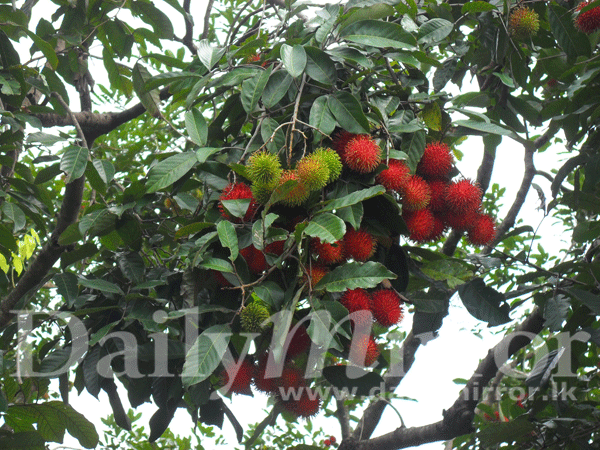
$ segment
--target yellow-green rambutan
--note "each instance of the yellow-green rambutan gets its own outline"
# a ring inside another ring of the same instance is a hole
[[[509,29],[511,36],[517,40],[525,40],[530,38],[538,32],[540,24],[539,19],[539,15],[533,10],[527,7],[519,7],[514,9],[510,14],[509,21]]]
[[[249,179],[254,183],[259,185],[270,186],[272,190],[277,184],[282,173],[282,168],[278,156],[266,151],[260,151],[251,155],[248,161],[247,172]]]
[[[255,332],[262,332],[264,328],[264,323],[270,316],[268,309],[263,305],[260,302],[254,301],[243,308],[240,314],[240,318],[242,327],[245,331],[254,333]]]
[[[296,166],[296,171],[300,181],[306,186],[309,191],[315,191],[321,189],[326,185],[329,178],[329,170],[326,164],[320,159],[311,155],[301,159]]]
[[[328,182],[334,181],[340,176],[342,169],[342,164],[341,159],[338,153],[334,150],[330,148],[326,148],[322,147],[317,149],[313,154],[313,157],[320,160],[328,167],[329,171],[329,177]]]
[[[298,206],[305,202],[308,199],[310,192],[306,186],[300,179],[296,171],[294,170],[284,170],[279,181],[279,186],[277,189],[287,182],[291,180],[297,181],[296,185],[288,192],[287,192],[282,200],[282,203],[288,206]]]

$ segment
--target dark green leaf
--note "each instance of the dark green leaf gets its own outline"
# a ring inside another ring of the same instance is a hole
[[[207,40],[202,40],[198,45],[198,56],[202,64],[210,71],[213,67],[221,58],[225,52],[225,49],[219,48],[211,47]]]
[[[160,98],[158,90],[148,90],[145,83],[150,80],[151,76],[147,69],[138,62],[134,66],[132,73],[132,77],[133,87],[140,101],[148,113],[157,118],[161,117],[160,108]]]
[[[548,17],[552,34],[554,35],[559,46],[563,49],[570,59],[574,59],[577,55],[585,56],[589,56],[591,52],[590,44],[588,38],[582,33],[575,28],[570,12],[565,8],[554,2],[548,6]]]
[[[79,277],[79,284],[83,286],[91,289],[98,290],[104,293],[117,294],[124,295],[124,293],[119,286],[113,283],[106,280],[95,278],[97,279],[90,279]]]
[[[337,73],[335,65],[328,55],[322,51],[314,47],[307,46],[305,49],[307,57],[306,70],[306,74],[315,81],[328,85],[333,85],[337,79]]]
[[[314,237],[318,237],[322,242],[333,243],[342,239],[346,231],[346,227],[344,221],[338,217],[330,213],[322,213],[315,216],[304,230],[305,234]]]
[[[237,258],[239,253],[238,240],[237,236],[236,231],[232,223],[226,220],[223,220],[218,223],[217,228],[218,235],[222,246],[230,250],[230,260],[233,261]]]
[[[284,43],[280,48],[280,52],[284,67],[292,77],[297,78],[303,73],[307,63],[307,58],[305,50],[300,44],[292,47]]]
[[[375,20],[363,20],[352,24],[342,29],[340,36],[349,41],[369,46],[383,48],[387,47],[401,49],[415,49],[417,44],[416,39],[410,34],[404,31],[400,25],[394,23]]]
[[[293,79],[287,72],[281,71],[277,71],[271,75],[262,95],[262,102],[266,108],[271,108],[277,104],[286,94],[293,80]]]
[[[22,209],[17,205],[13,203],[5,202],[2,205],[1,210],[4,217],[9,221],[13,222],[13,232],[16,232],[22,229],[26,224],[26,217]]]
[[[375,287],[384,280],[389,280],[393,279],[397,276],[380,263],[370,261],[365,263],[353,262],[345,264],[336,268],[324,276],[314,288],[317,290],[324,289],[329,292],[342,292],[348,289],[364,288],[366,289]]]
[[[257,104],[263,93],[269,79],[273,67],[269,67],[269,69],[258,73],[258,74],[242,83],[241,97],[240,98],[245,111],[249,114],[253,112]]]
[[[185,152],[171,156],[160,162],[151,169],[148,175],[147,188],[147,193],[152,193],[165,188],[177,181],[187,173],[197,162],[197,157],[195,152]]]
[[[567,318],[570,305],[568,298],[565,295],[557,294],[547,300],[544,310],[544,319],[546,320],[545,324],[551,332],[557,332],[561,330],[564,322]]]
[[[73,145],[66,148],[60,163],[60,169],[66,173],[65,183],[69,183],[76,179],[80,178],[84,174],[89,155],[89,150],[84,147]]]
[[[368,133],[370,129],[369,121],[363,112],[359,101],[350,93],[343,91],[339,91],[328,97],[328,105],[329,109],[332,113],[341,127],[347,131],[352,133],[359,134]]]
[[[559,349],[551,351],[538,360],[531,372],[527,377],[525,381],[525,385],[532,387],[544,387],[550,379],[551,373],[558,363],[566,348],[562,347]]]
[[[484,281],[480,278],[476,278],[471,281],[462,285],[458,289],[459,295],[463,303],[471,315],[479,320],[487,322],[489,326],[497,326],[508,322],[511,320],[508,314],[510,310],[509,304],[507,304],[503,295],[494,289],[485,285]]]
[[[62,296],[65,302],[68,307],[72,306],[74,302],[78,295],[78,279],[76,275],[72,273],[64,272],[66,273],[61,273],[54,276],[53,280],[56,286],[58,294]]]
[[[448,36],[453,31],[453,24],[447,20],[440,18],[434,18],[427,21],[420,26],[418,32],[418,42],[421,44],[427,44],[432,45],[440,42]]]
[[[323,377],[338,389],[349,393],[353,396],[372,396],[380,393],[381,386],[384,382],[383,378],[378,374],[374,372],[369,372],[359,367],[342,365],[324,367],[323,372]]]
[[[197,339],[187,353],[185,362],[183,366],[182,379],[184,386],[188,387],[201,382],[209,377],[221,362],[227,348],[231,336],[231,332],[228,325],[215,325],[205,330]]]
[[[208,128],[205,120],[201,112],[198,109],[194,108],[185,112],[185,122],[188,135],[192,141],[198,145],[202,146],[206,145],[208,136]]]

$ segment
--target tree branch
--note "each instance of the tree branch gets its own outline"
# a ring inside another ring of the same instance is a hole
[[[498,371],[499,366],[503,364],[519,350],[529,344],[536,335],[543,329],[544,321],[542,313],[537,307],[522,324],[512,334],[505,336],[503,340],[493,348],[489,350],[487,356],[481,361],[476,370],[450,409],[442,413],[444,417],[441,421],[424,426],[407,428],[402,427],[379,437],[364,441],[350,439],[342,442],[339,450],[395,450],[453,438],[473,431],[472,423],[476,406],[482,399],[483,391]]]
[[[342,440],[347,439],[350,435],[351,431],[350,427],[348,410],[345,405],[344,399],[340,398],[336,398],[336,402],[337,408],[336,415],[340,424],[341,430],[341,434]]]
[[[204,26],[203,31],[201,37],[201,39],[207,39],[210,29],[210,15],[214,4],[214,0],[209,0],[207,6],[204,18]],[[185,11],[189,11],[189,6],[190,0],[185,0],[184,5],[184,9],[185,7],[185,3],[186,1],[188,5],[188,9]]]

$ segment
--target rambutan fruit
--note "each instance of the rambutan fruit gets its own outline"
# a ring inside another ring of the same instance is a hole
[[[471,229],[474,225],[476,220],[479,213],[477,210],[470,210],[463,213],[456,213],[453,211],[447,211],[443,212],[440,216],[445,224],[457,231],[467,231]]]
[[[381,289],[372,293],[371,296],[370,308],[376,321],[383,326],[388,327],[398,323],[402,320],[403,316],[402,306],[401,305],[402,301],[395,291],[388,289]]]
[[[260,204],[265,205],[269,200],[274,190],[271,186],[258,183],[253,183],[251,188],[254,199]]]
[[[243,308],[240,313],[240,317],[242,329],[251,333],[261,333],[264,329],[264,323],[270,316],[268,309],[263,305],[260,302],[254,301]]]
[[[391,190],[400,192],[408,181],[410,174],[410,168],[406,165],[404,161],[390,159],[387,165],[388,168],[379,173],[376,179],[376,182],[384,186],[387,190]]]
[[[401,200],[404,210],[414,211],[426,208],[430,202],[431,198],[431,190],[428,183],[424,179],[417,175],[411,175],[403,188],[401,194]]]
[[[252,154],[248,160],[247,169],[248,176],[252,183],[264,186],[268,186],[272,190],[277,184],[282,173],[280,161],[277,155],[266,151],[260,151]]]
[[[313,238],[311,241],[311,248],[312,252],[316,257],[319,264],[329,265],[339,263],[343,258],[343,241],[337,241],[332,244],[323,242],[318,238]]]
[[[286,339],[286,343],[288,343],[286,356],[289,358],[292,358],[308,350],[312,342],[304,326],[298,326],[294,331],[294,325],[290,329],[290,333],[288,334]]]
[[[341,159],[339,155],[335,150],[328,148],[318,148],[312,155],[315,159],[319,160],[326,165],[329,170],[329,177],[327,182],[331,182],[335,180],[340,176],[342,169],[342,164]]]
[[[286,194],[282,200],[283,203],[288,206],[298,206],[305,202],[308,199],[310,192],[306,185],[301,181],[296,171],[290,170],[285,170],[280,178],[279,182],[279,186],[281,186],[288,181],[292,180],[297,181],[296,185]]]
[[[434,224],[433,229],[429,238],[429,241],[434,242],[440,240],[443,236],[447,229],[447,225],[444,220],[435,213],[433,215],[434,220]]]
[[[434,231],[434,217],[432,213],[429,209],[423,209],[416,211],[409,212],[411,211],[404,212],[402,216],[406,224],[409,231],[409,239],[410,239],[416,242],[427,242]]]
[[[379,146],[370,135],[364,134],[351,139],[347,144],[342,159],[343,163],[350,169],[356,172],[365,174],[374,171],[377,166],[381,163],[381,150]]]
[[[242,182],[227,185],[219,197],[219,209],[223,217],[224,217],[228,220],[241,223],[242,219],[231,215],[227,210],[222,201],[233,200],[238,200],[249,199],[250,201],[249,205],[243,218],[244,221],[250,221],[259,207],[259,205],[254,199],[251,188]]]
[[[509,17],[509,30],[512,37],[518,40],[525,40],[530,38],[538,32],[540,23],[539,20],[539,15],[533,10],[527,7],[520,6],[512,10]]]
[[[285,409],[300,417],[309,418],[317,415],[321,407],[321,399],[317,392],[308,388],[303,388],[300,397],[297,399],[290,399],[282,402]]]
[[[287,365],[283,368],[281,376],[276,381],[277,387],[283,389],[284,394],[291,389],[297,390],[298,388],[306,386],[306,382],[303,371],[296,367]]]
[[[310,276],[310,287],[314,289],[315,285],[330,271],[326,267],[318,265],[313,265],[308,268],[308,274],[304,274],[304,282],[308,281]]]
[[[427,179],[433,180],[438,179],[446,179],[452,167],[453,157],[449,147],[445,143],[439,142],[435,142],[427,145],[420,161],[417,166],[417,173]]]
[[[347,309],[352,316],[352,319],[356,327],[363,328],[371,325],[373,316],[370,310],[370,306],[371,298],[368,292],[360,288],[350,290],[346,290],[339,300],[342,305]]]
[[[258,275],[262,274],[264,270],[266,270],[268,266],[264,255],[261,251],[257,249],[252,245],[247,247],[239,250],[239,252],[242,256],[246,262],[250,271],[255,274]]]
[[[357,336],[355,335],[352,340],[349,356],[350,361],[355,364],[366,367],[370,367],[380,356],[380,351],[373,337],[367,334],[361,334]]]
[[[301,183],[303,183],[309,191],[314,191],[323,188],[327,183],[329,179],[329,169],[325,163],[319,159],[314,157],[312,155],[303,158],[297,163],[296,172]]]
[[[233,364],[227,364],[221,373],[220,377],[222,386],[228,387],[228,393],[233,393],[251,395],[251,391],[250,387],[254,373],[254,364],[248,359],[244,359],[239,366],[236,373],[232,373],[236,369]],[[232,375],[234,379],[230,379]]]
[[[232,286],[232,285],[223,275],[220,271],[215,270],[211,270],[211,272],[215,280],[219,285],[224,287],[228,286]]]
[[[446,206],[449,212],[453,214],[464,214],[468,212],[476,211],[480,208],[482,193],[480,188],[470,180],[466,179],[463,179],[449,184],[446,193]]]
[[[356,261],[363,262],[369,259],[374,254],[376,247],[376,241],[370,233],[362,229],[356,230],[350,227],[349,227],[346,232],[343,239],[343,244],[344,254],[347,259],[353,259]]]
[[[269,354],[270,353],[266,352],[258,359],[258,363],[255,369],[253,381],[256,388],[258,390],[265,393],[273,393],[277,392],[278,386],[278,378],[280,377],[274,375],[270,376],[271,374],[267,373],[267,365],[269,361]]]
[[[345,130],[337,131],[333,137],[332,144],[333,148],[343,160],[343,156],[345,152],[348,142],[359,135],[352,133],[348,132]]]
[[[435,212],[442,211],[446,208],[446,197],[447,193],[448,183],[444,181],[431,181],[429,185],[431,192],[431,199],[428,208]]]
[[[600,6],[597,6],[583,13],[579,13],[575,19],[574,23],[579,30],[587,34],[590,34],[600,28]],[[577,6],[576,10],[579,12],[591,2],[587,1],[584,1]]]
[[[494,219],[491,216],[479,213],[472,228],[468,232],[467,236],[469,241],[472,245],[479,246],[490,244],[494,240],[496,233],[496,227]]]

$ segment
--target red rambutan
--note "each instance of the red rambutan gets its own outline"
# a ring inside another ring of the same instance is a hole
[[[353,259],[362,262],[367,260],[374,254],[376,247],[376,242],[372,235],[363,229],[355,230],[353,228],[349,227],[343,239],[343,244],[344,254],[347,259]]]
[[[264,255],[261,251],[257,249],[252,245],[247,247],[239,250],[239,252],[242,256],[246,262],[250,271],[255,274],[258,275],[262,274],[263,271],[267,269],[268,266]]]
[[[278,387],[279,388],[283,389],[284,393],[290,389],[297,389],[306,386],[306,382],[303,371],[296,367],[292,366],[287,366],[283,368],[281,376],[276,382]]]
[[[468,240],[472,245],[479,246],[487,245],[492,242],[496,234],[496,228],[494,219],[491,216],[479,213],[472,228],[468,232]]]
[[[384,186],[388,190],[392,190],[400,192],[407,182],[410,174],[410,169],[403,161],[390,159],[388,163],[388,168],[382,171],[376,178],[376,182]]]
[[[411,212],[409,211],[403,213],[403,218],[409,230],[409,239],[410,239],[416,242],[425,242],[429,240],[434,230],[434,217],[432,213],[429,209],[422,209],[420,210]]]
[[[587,34],[590,34],[600,28],[600,5],[587,11],[578,14],[574,22],[577,28],[581,31]],[[576,10],[579,11],[588,5],[591,2],[585,1],[577,6]]]
[[[447,229],[447,225],[442,218],[435,214],[433,214],[434,222],[433,230],[429,238],[430,241],[434,242],[440,240],[444,234]]]
[[[294,326],[290,327],[290,332],[287,336],[286,343],[288,343],[286,356],[289,358],[292,358],[308,350],[312,342],[304,326],[299,326],[294,330]]]
[[[284,250],[285,242],[287,241],[283,240],[279,240],[281,241],[275,241],[265,246],[265,252],[273,255],[280,256],[283,254]]]
[[[417,173],[422,176],[428,179],[443,179],[447,177],[452,167],[453,158],[449,148],[445,143],[439,142],[428,144],[425,148],[423,156],[417,166]]]
[[[428,183],[419,176],[417,175],[411,175],[402,190],[402,204],[404,209],[412,211],[420,210],[426,208],[430,202],[431,198],[431,190]]]
[[[311,247],[313,254],[317,256],[317,261],[322,264],[330,265],[331,264],[335,264],[341,261],[343,257],[343,241],[338,241],[332,244],[323,242],[318,238],[311,239]]]
[[[447,192],[448,183],[444,181],[435,181],[428,183],[431,191],[431,199],[429,205],[429,209],[435,212],[442,211],[444,210],[446,205],[445,200]]]
[[[308,281],[308,277],[310,277],[310,285],[312,289],[329,271],[326,267],[321,266],[317,265],[312,265],[308,270],[308,274],[305,274],[304,278],[304,282]]]
[[[340,156],[343,160],[343,155],[345,152],[346,146],[348,142],[359,135],[348,132],[344,130],[341,130],[335,134],[332,141],[332,147]]]
[[[401,304],[402,302],[396,292],[390,289],[382,289],[372,293],[371,298],[371,310],[377,322],[383,326],[391,326],[400,322],[403,317],[403,313]]]
[[[473,227],[479,213],[476,209],[471,211],[467,211],[463,213],[457,213],[453,211],[447,211],[443,212],[440,216],[444,222],[446,224],[455,230],[460,231],[467,231]]]
[[[222,202],[228,200],[250,199],[250,203],[243,218],[244,221],[250,221],[256,212],[260,205],[254,200],[251,188],[242,182],[227,185],[221,194],[219,198],[220,201],[218,206],[222,216],[231,221],[237,222],[241,222],[242,218],[235,217],[229,214]]]
[[[369,367],[380,357],[380,351],[373,337],[367,334],[362,334],[354,337],[351,343],[351,347],[349,356],[349,360],[355,364],[367,367]]]
[[[369,294],[366,290],[359,288],[351,290],[346,290],[339,300],[342,305],[352,314],[352,321],[356,327],[363,328],[372,324],[373,315],[370,310],[370,306],[371,298]]]
[[[446,198],[446,206],[450,213],[457,214],[463,214],[472,211],[477,211],[481,204],[481,199],[482,193],[480,188],[473,182],[467,179],[463,179],[449,184],[447,189]]]
[[[250,387],[255,369],[253,363],[248,359],[244,359],[237,369],[237,373],[229,373],[235,371],[233,364],[227,365],[221,373],[221,382],[223,386],[227,386],[230,384],[228,392],[250,395],[251,391]],[[233,380],[230,381],[230,376],[233,376]]]
[[[364,134],[351,139],[347,144],[344,153],[342,157],[342,161],[347,167],[356,172],[363,173],[370,173],[381,163],[381,149],[371,136]]]
[[[267,376],[270,375],[266,373],[269,357],[269,353],[265,352],[259,359],[258,364],[255,369],[254,376],[254,385],[256,389],[262,392],[269,393],[275,393],[277,390],[278,381],[278,377],[272,376]]]
[[[300,417],[309,418],[314,416],[319,412],[321,405],[321,399],[317,392],[308,388],[303,388],[300,396],[297,400],[291,399],[284,401],[283,405],[285,409]]]
[[[211,270],[211,272],[215,280],[219,285],[224,287],[228,286],[232,286],[232,285],[223,275],[220,271],[215,270]]]

